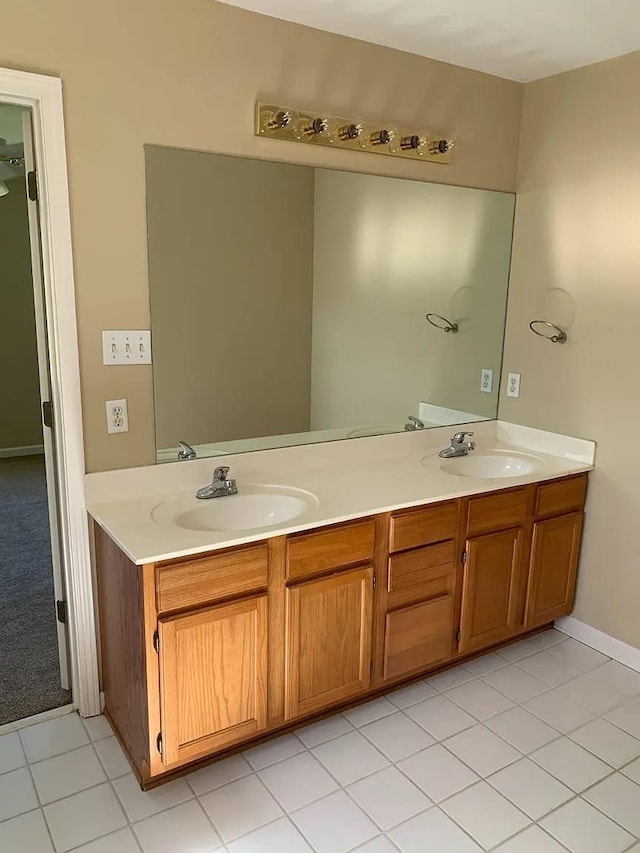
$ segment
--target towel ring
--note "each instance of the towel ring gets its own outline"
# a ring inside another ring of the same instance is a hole
[[[547,321],[541,320],[535,320],[530,322],[529,327],[533,333],[550,341],[553,343],[558,343],[563,344],[567,342],[567,335],[565,331],[556,325]],[[539,324],[554,330],[557,334],[549,335],[533,327],[537,324]]]
[[[433,326],[447,333],[451,332],[455,334],[459,331],[459,327],[458,323],[449,321],[448,319],[440,315],[433,313],[428,313],[426,316],[427,321]],[[434,322],[433,318],[440,321],[445,324],[441,326],[438,322]]]

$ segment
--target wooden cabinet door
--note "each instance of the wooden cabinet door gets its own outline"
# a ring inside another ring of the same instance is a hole
[[[286,669],[285,715],[288,719],[314,712],[357,695],[369,687],[371,654],[373,567],[367,566],[299,584],[287,589]]]
[[[510,636],[518,628],[518,591],[520,584],[524,532],[521,527],[510,530],[471,538],[466,543],[466,562],[464,568],[463,589],[459,652],[464,653],[488,646]]]
[[[159,626],[163,760],[165,766],[187,761],[258,733],[267,724],[267,596],[261,596],[212,607],[190,614],[159,619]]]
[[[411,674],[446,661],[453,656],[453,620],[454,608],[452,595],[446,594],[430,600],[389,612],[386,616],[383,677],[388,680]]]
[[[539,522],[534,525],[533,539],[526,607],[526,627],[533,627],[547,623],[560,616],[570,613],[573,605],[583,518],[581,511]]]

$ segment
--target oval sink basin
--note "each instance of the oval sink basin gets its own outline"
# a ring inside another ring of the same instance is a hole
[[[302,489],[264,485],[240,485],[237,495],[228,496],[206,500],[199,500],[194,496],[165,501],[154,508],[151,514],[154,521],[164,526],[172,526],[195,531],[243,531],[275,526],[298,517],[319,505],[315,495]]]
[[[496,450],[477,454],[473,452],[466,456],[442,460],[440,464],[441,470],[452,475],[483,479],[512,478],[529,474],[540,469],[543,462],[535,457],[513,452]]]

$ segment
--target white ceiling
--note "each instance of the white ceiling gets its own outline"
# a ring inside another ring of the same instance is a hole
[[[395,48],[517,81],[526,82],[631,52],[640,49],[640,0],[298,0],[223,0],[228,4],[328,31]]]

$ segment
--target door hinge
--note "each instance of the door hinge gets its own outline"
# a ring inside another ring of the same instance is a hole
[[[53,416],[53,405],[51,401],[46,401],[42,403],[42,408],[43,422],[45,426],[49,428],[53,428],[54,423]]]
[[[160,647],[160,643],[159,634],[157,630],[154,632],[153,639],[153,646],[157,654],[158,652],[159,654]]]
[[[160,755],[163,755],[163,741],[162,734],[160,731],[157,736],[156,745],[157,743],[157,749]]]
[[[377,578],[375,574],[373,576],[372,584],[374,591],[377,587]]]
[[[461,639],[461,632],[460,627],[456,629],[455,637],[456,643],[458,647],[459,647]]]
[[[38,200],[38,196],[37,175],[35,170],[27,172],[27,182],[28,196],[31,201],[35,201]]]
[[[58,622],[62,624],[67,624],[67,602],[64,600],[56,600],[56,613]]]
[[[462,551],[461,558],[462,565],[466,565],[467,561],[467,552],[466,548]]]

